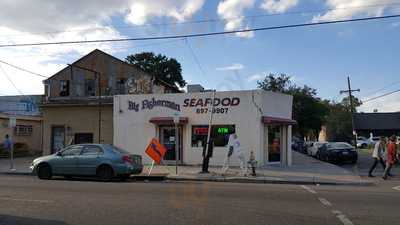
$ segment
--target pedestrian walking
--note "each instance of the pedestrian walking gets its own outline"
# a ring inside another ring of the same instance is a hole
[[[394,135],[390,137],[389,142],[387,145],[386,163],[386,167],[382,178],[386,180],[389,174],[392,167],[395,163],[396,159],[396,135],[395,137]]]
[[[228,144],[227,146],[228,150],[226,155],[224,161],[222,169],[222,173],[225,174],[229,168],[230,163],[230,159],[233,154],[234,150],[234,140],[237,139],[237,135],[236,134],[232,134],[230,135],[229,136]]]
[[[368,177],[374,177],[373,174],[372,174],[378,163],[378,162],[383,166],[381,167],[385,170],[386,167],[384,159],[385,157],[386,142],[386,138],[382,136],[379,141],[375,144],[374,149],[372,153],[372,157],[374,161],[369,171]]]
[[[6,134],[5,137],[3,144],[4,148],[7,152],[8,153],[10,154],[11,151],[13,146],[13,142],[9,136],[10,135]]]

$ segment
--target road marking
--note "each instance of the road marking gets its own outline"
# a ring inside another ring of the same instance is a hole
[[[337,218],[345,225],[354,225],[343,213],[337,210],[332,210],[331,212],[336,215]]]
[[[330,206],[329,207],[333,205],[326,199],[324,198],[318,198],[321,203],[326,206]]]
[[[12,201],[27,202],[43,203],[53,203],[53,201],[49,200],[43,200],[27,199],[22,199],[12,198],[4,197],[0,197],[0,200],[8,201]]]
[[[393,187],[394,190],[400,191],[400,186],[395,186],[397,187]]]
[[[307,186],[303,185],[301,185],[302,188],[313,194],[316,194],[317,192],[313,190],[313,189]]]

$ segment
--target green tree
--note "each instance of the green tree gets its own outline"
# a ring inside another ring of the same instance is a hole
[[[157,77],[157,78],[169,83],[169,84],[174,85],[178,84],[179,87],[185,87],[186,83],[182,76],[182,71],[181,64],[177,60],[173,58],[169,58],[164,55],[159,54],[157,55],[152,52],[144,52],[132,55],[126,56],[126,62],[136,66],[144,71]]]
[[[326,117],[329,113],[329,109],[325,103],[321,99],[317,97],[316,89],[314,89],[306,85],[302,86],[298,86],[291,81],[291,77],[285,74],[269,74],[261,81],[257,82],[259,88],[269,91],[279,92],[292,95],[293,97],[293,118],[299,123],[294,128],[294,133],[295,133],[303,137],[307,136],[310,133],[318,134],[321,127],[325,122]]]
[[[353,141],[352,126],[352,116],[350,112],[350,108],[349,97],[345,97],[341,102],[328,102],[326,103],[329,108],[329,114],[326,120],[327,132],[330,141],[344,141],[349,142]],[[356,107],[360,106],[362,103],[358,98],[354,97],[353,102],[354,108],[354,112],[356,112]]]

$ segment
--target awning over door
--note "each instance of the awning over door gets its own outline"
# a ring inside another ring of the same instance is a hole
[[[174,122],[173,117],[154,117],[150,119],[149,122],[152,123],[159,125],[170,125],[174,124]],[[187,124],[189,119],[187,118],[189,117],[180,117],[179,122],[179,124]]]
[[[296,125],[297,123],[297,121],[290,119],[285,118],[271,117],[267,116],[263,116],[262,118],[262,122],[265,124],[282,125]]]

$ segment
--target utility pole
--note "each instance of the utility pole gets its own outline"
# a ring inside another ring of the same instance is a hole
[[[349,95],[350,111],[351,114],[352,128],[353,141],[355,146],[356,149],[357,147],[357,139],[355,131],[354,122],[354,106],[353,97],[352,93],[355,92],[360,92],[360,89],[356,89],[352,90],[351,87],[350,77],[348,75],[347,79],[348,83],[348,90],[342,90],[341,89],[340,94],[344,94],[345,93]]]
[[[71,65],[71,74],[72,72],[72,67],[74,67],[94,73],[95,77],[98,81],[98,139],[99,145],[101,142],[101,126],[102,114],[101,109],[102,105],[101,100],[101,76],[100,72],[87,68],[83,67],[73,64],[69,64],[70,67]]]

